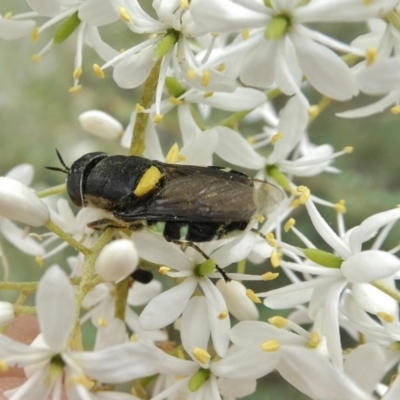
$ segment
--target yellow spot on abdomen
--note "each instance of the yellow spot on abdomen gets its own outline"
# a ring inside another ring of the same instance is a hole
[[[160,180],[162,176],[162,174],[159,169],[154,166],[149,167],[146,171],[141,178],[138,184],[133,192],[135,196],[141,197],[143,196],[155,188],[157,184]]]

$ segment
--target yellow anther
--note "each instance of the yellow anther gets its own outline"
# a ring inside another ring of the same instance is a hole
[[[354,151],[354,147],[352,146],[346,146],[343,150],[347,153],[349,154],[353,152]]]
[[[134,191],[133,192],[136,197],[141,197],[147,194],[152,190],[156,188],[156,186],[162,177],[161,171],[155,166],[150,166],[152,167],[148,168],[140,179]]]
[[[294,218],[290,218],[285,224],[284,227],[284,231],[287,232],[294,226],[296,222]]]
[[[276,243],[274,235],[272,232],[270,232],[265,234],[265,238],[270,246],[275,247],[276,245]]]
[[[280,255],[279,253],[275,248],[272,252],[271,256],[270,258],[272,267],[276,268],[280,266]]]
[[[334,204],[333,208],[339,213],[342,214],[346,213],[347,209],[346,211],[345,200],[343,199],[338,202],[339,203]]]
[[[277,141],[283,138],[283,133],[279,132],[277,132],[277,133],[273,135],[271,139],[271,143],[272,145],[276,144]]]
[[[317,347],[320,343],[321,339],[319,334],[316,332],[311,332],[309,336],[309,345],[312,349],[313,348]]]
[[[226,64],[224,63],[220,63],[222,64],[219,64],[216,68],[217,71],[222,72],[226,69]]]
[[[257,222],[262,223],[266,220],[265,219],[264,215],[260,214],[257,214],[255,218],[256,218]]]
[[[0,372],[4,372],[8,371],[9,367],[6,361],[4,360],[0,360]]]
[[[31,61],[36,62],[40,61],[41,57],[39,56],[41,55],[35,54],[31,56]]]
[[[92,389],[95,383],[90,379],[87,377],[83,375],[81,376],[73,376],[69,378],[69,382],[75,384],[77,384],[83,386],[87,389],[89,390]]]
[[[377,314],[376,315],[384,321],[388,323],[392,323],[394,320],[394,316],[386,312],[382,311],[381,312],[377,312]]]
[[[35,44],[38,40],[39,36],[39,29],[40,28],[36,27],[32,30],[31,35],[31,39]]]
[[[99,327],[105,327],[107,326],[107,322],[105,318],[104,317],[100,317],[97,319],[97,323]]]
[[[201,364],[208,364],[211,358],[211,355],[205,350],[201,348],[197,347],[193,349],[192,354]]]
[[[8,12],[4,14],[3,19],[11,20],[10,19],[12,18],[13,14],[12,12]]]
[[[131,22],[131,18],[128,12],[125,7],[120,6],[119,8],[120,16],[122,20],[128,23]]]
[[[145,109],[143,106],[138,103],[135,105],[135,109],[137,113],[143,113]]]
[[[256,141],[253,136],[251,136],[246,139],[247,141],[250,145],[254,145],[256,142]]]
[[[43,258],[40,256],[36,256],[35,259],[35,261],[40,268],[42,268],[44,265]]]
[[[210,78],[211,74],[210,75],[210,70],[206,69],[207,70],[204,70],[200,81],[201,85],[205,87],[208,86],[209,82],[210,82]]]
[[[206,91],[205,93],[204,91],[203,98],[208,98],[213,96],[214,92],[210,91]]]
[[[278,328],[281,329],[287,326],[288,325],[288,321],[286,318],[279,316],[275,316],[268,319],[268,322]]]
[[[319,113],[320,109],[318,105],[311,105],[308,109],[308,115],[311,117],[315,118]]]
[[[82,74],[82,67],[80,66],[76,68],[73,72],[73,78],[75,79],[79,79]]]
[[[278,340],[274,339],[265,342],[260,345],[262,350],[266,352],[274,352],[280,349],[280,344]]]
[[[182,104],[183,102],[183,101],[175,97],[171,96],[169,99],[169,100],[173,105],[178,106]]]
[[[396,105],[398,106],[395,106],[390,109],[391,113],[395,115],[400,114],[400,105]]]
[[[370,6],[372,4],[372,0],[363,0],[364,7],[365,6]]]
[[[104,72],[98,64],[94,64],[93,67],[93,69],[97,77],[102,78],[104,78],[105,77]]]
[[[193,68],[189,68],[187,72],[187,75],[189,79],[195,79],[197,75],[195,69]]]
[[[280,273],[276,273],[269,272],[262,274],[262,278],[264,281],[268,281],[273,280],[277,278],[278,278],[279,274]]]
[[[261,301],[259,297],[255,294],[253,290],[249,289],[247,289],[246,292],[246,296],[252,301],[257,304],[261,303]]]
[[[139,338],[137,334],[132,334],[129,339],[130,342],[135,343],[139,340]]]
[[[170,163],[172,164],[177,162],[179,158],[179,147],[177,143],[174,143],[171,147],[166,156],[165,161],[166,163]]]
[[[227,318],[228,316],[229,315],[227,310],[223,310],[218,316],[217,318],[220,320],[223,320]]]
[[[156,114],[153,119],[153,122],[157,124],[161,122],[162,122],[163,118],[163,114]]]
[[[159,273],[163,275],[167,275],[170,271],[171,269],[169,267],[165,266],[161,266],[159,269]]]
[[[250,34],[250,33],[249,29],[242,29],[241,33],[242,35],[243,40],[247,40],[249,38]]]
[[[305,202],[309,199],[310,195],[310,190],[305,186],[298,186],[292,193],[299,198],[295,199],[292,204],[297,200],[298,204],[305,204]]]
[[[70,88],[69,88],[68,92],[72,94],[76,93],[80,91],[82,87],[82,85],[76,85],[74,86]]]
[[[120,54],[124,53],[126,50],[125,48],[120,48],[119,51]]]
[[[130,389],[130,394],[134,396],[138,397],[138,393],[136,389],[133,387]]]
[[[377,48],[375,47],[368,47],[366,51],[366,61],[367,65],[372,65],[375,61],[377,57]]]
[[[190,8],[189,7],[189,1],[187,0],[180,0],[180,4],[181,8],[186,9]]]

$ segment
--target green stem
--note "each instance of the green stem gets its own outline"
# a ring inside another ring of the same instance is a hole
[[[77,241],[75,239],[65,232],[52,221],[50,219],[45,225],[45,227],[54,233],[77,250],[81,252],[86,256],[90,254],[90,250],[88,248]]]
[[[142,155],[145,149],[145,145],[144,141],[145,137],[146,129],[149,117],[149,113],[143,113],[137,112],[130,149],[128,155]],[[162,59],[161,59],[156,62],[149,75],[144,83],[142,93],[140,100],[140,104],[145,110],[150,109],[153,103],[157,87],[160,70]]]
[[[131,281],[131,279],[129,275],[128,277],[119,282],[116,286],[115,312],[115,317],[123,321],[125,320],[125,312],[127,300],[128,293]]]
[[[38,285],[38,282],[0,282],[0,290],[6,290],[25,291],[30,292],[36,290]]]
[[[400,292],[393,288],[380,281],[371,282],[372,285],[386,294],[394,299],[398,302],[400,303]]]
[[[57,194],[65,193],[66,191],[66,183],[65,183],[40,191],[36,192],[36,195],[40,198],[42,198],[50,196]]]
[[[101,250],[111,239],[115,232],[115,229],[109,229],[111,228],[105,230],[93,247],[89,250],[86,256],[86,261],[83,273],[78,287],[75,296],[76,319],[74,329],[73,329],[71,345],[74,350],[82,350],[82,339],[80,325],[80,312],[83,300],[86,295],[92,287],[91,283],[94,275],[94,268],[97,257]]]
[[[19,315],[34,314],[36,313],[36,307],[30,306],[16,306],[14,309],[15,315],[17,316]]]

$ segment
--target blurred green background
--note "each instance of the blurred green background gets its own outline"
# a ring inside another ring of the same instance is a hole
[[[90,151],[105,151],[116,154],[127,154],[118,144],[95,138],[82,131],[78,121],[79,114],[90,109],[98,109],[109,113],[126,125],[132,110],[138,99],[139,91],[119,89],[112,80],[112,69],[106,70],[106,79],[99,80],[92,71],[93,63],[102,63],[92,50],[85,48],[81,91],[75,94],[67,93],[73,82],[72,73],[74,68],[75,44],[73,37],[54,48],[35,63],[31,61],[31,56],[39,51],[51,36],[52,31],[40,37],[39,43],[33,44],[29,38],[13,41],[0,41],[0,125],[1,129],[0,164],[0,176],[16,165],[22,163],[30,163],[35,167],[36,173],[33,185],[37,190],[62,183],[65,176],[42,168],[47,165],[58,166],[55,147],[61,152],[68,166],[79,156]],[[311,126],[309,131],[312,142],[319,144],[330,143],[337,151],[347,146],[354,146],[354,153],[337,158],[334,165],[344,171],[340,174],[326,174],[296,181],[310,187],[313,194],[333,202],[345,198],[348,212],[345,217],[347,229],[357,225],[365,218],[375,213],[389,209],[400,203],[399,155],[400,141],[399,116],[393,115],[388,111],[366,119],[348,120],[335,117],[335,113],[377,100],[361,96],[354,101],[343,103],[333,103]],[[39,279],[42,273],[33,258],[21,254],[0,237],[1,243],[11,266],[11,280],[32,281]],[[258,392],[247,399],[303,399],[307,398],[285,384],[277,374],[271,374],[260,382]],[[137,40],[121,23],[101,30],[107,39],[118,48],[132,46]],[[180,138],[173,114],[167,116],[160,127],[163,142],[167,148]],[[329,250],[320,240],[303,210],[296,210],[297,227],[307,235],[317,246]],[[364,29],[361,25],[352,30],[346,31],[334,26],[330,27],[333,34],[340,38],[352,37]],[[46,260],[45,267],[57,262],[65,267],[65,256],[73,253],[67,250],[58,256]],[[329,223],[336,229],[336,215],[331,209],[320,208]],[[396,227],[387,244],[387,249],[394,246],[400,241],[400,230]],[[13,1],[1,2],[1,13],[11,10],[18,11]],[[0,300],[15,298],[13,293],[0,293]],[[295,240],[294,235],[289,233],[283,238],[289,242]],[[261,126],[256,124],[249,129],[255,133]],[[263,309],[264,313],[271,315],[277,314]]]

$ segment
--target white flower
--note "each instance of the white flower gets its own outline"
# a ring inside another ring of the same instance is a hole
[[[28,13],[26,14],[20,14],[16,16],[8,15],[0,16],[0,38],[2,39],[9,40],[18,39],[31,34],[31,33],[35,26],[35,22],[30,19],[33,16]]]
[[[93,135],[106,139],[117,139],[121,137],[123,133],[123,127],[121,123],[112,117],[108,114],[104,112],[96,110],[90,110],[79,115],[79,121],[84,130]]]
[[[308,342],[306,338],[288,331],[263,322],[255,321],[246,321],[238,323],[231,331],[230,338],[234,345],[222,360],[213,363],[212,370],[216,375],[233,379],[257,379],[277,369],[284,379],[312,398],[361,400],[362,399],[373,399],[368,394],[364,392],[342,372],[331,365],[327,359],[315,351],[307,347]]]
[[[206,298],[202,296],[194,296],[189,302],[182,316],[181,331],[182,344],[187,354],[191,357],[193,361],[183,360],[166,355],[158,370],[163,374],[158,379],[155,390],[153,393],[153,400],[163,399],[168,395],[174,394],[189,399],[219,400],[223,396],[233,395],[235,397],[242,397],[253,393],[255,389],[255,379],[226,379],[225,377],[221,383],[218,375],[213,368],[214,362],[207,350],[213,323],[207,317],[208,302]],[[177,379],[171,374],[184,376],[184,378]]]
[[[6,177],[0,177],[0,215],[6,218],[36,227],[45,225],[50,219],[50,213],[45,203],[37,197],[33,191],[25,186],[21,183],[13,179]]]
[[[387,228],[382,231],[384,236],[377,236],[376,247],[372,245],[372,250],[362,250],[362,243],[368,240],[381,228],[387,226],[391,227],[393,222],[400,218],[400,209],[398,208],[371,216],[350,231],[343,237],[338,236],[318,212],[312,201],[308,200],[305,204],[315,228],[325,241],[334,249],[337,256],[336,267],[326,267],[324,255],[320,256],[312,250],[308,253],[311,260],[306,262],[301,261],[300,257],[304,255],[301,250],[296,250],[292,248],[296,262],[281,261],[281,266],[286,269],[311,274],[317,277],[304,281],[299,281],[296,277],[292,285],[257,295],[266,297],[264,304],[271,308],[289,308],[310,301],[309,312],[312,319],[323,309],[323,324],[329,353],[334,365],[341,367],[343,363],[339,332],[339,308],[340,296],[348,283],[352,283],[352,291],[358,290],[360,284],[369,287],[371,282],[388,278],[393,278],[400,270],[400,259],[389,253],[378,249],[388,232]],[[392,302],[385,302],[384,312],[398,320],[397,314],[393,316]],[[374,303],[374,297],[367,303],[364,296],[359,306],[368,308],[368,312],[372,311],[370,303]],[[399,324],[391,324],[392,330]]]
[[[14,318],[15,316],[14,310],[14,306],[10,303],[1,301],[3,302],[0,302],[0,326],[8,325]]]
[[[210,280],[210,278],[220,278],[219,272],[213,272],[208,270],[204,276],[201,275],[201,264],[205,260],[198,252],[190,248],[184,253],[175,245],[167,242],[162,237],[143,231],[133,235],[140,256],[146,260],[173,268],[177,272],[166,270],[165,274],[174,278],[184,278],[180,284],[160,294],[151,300],[140,315],[140,323],[142,328],[148,330],[160,329],[174,322],[186,308],[195,288],[199,285],[207,300],[208,308],[208,318],[212,331],[213,344],[217,353],[221,356],[225,355],[228,345],[228,336],[230,325],[228,310],[224,299],[221,293]],[[222,246],[218,241],[203,244],[202,249],[222,268],[234,262],[244,259],[250,251],[255,238],[254,234],[250,233],[239,237]],[[260,277],[229,273],[229,277],[233,279],[263,279]],[[157,247],[157,252],[152,251]]]
[[[240,79],[247,85],[266,88],[275,84],[285,93],[289,95],[297,93],[306,104],[306,98],[301,95],[300,88],[303,73],[314,88],[326,96],[339,100],[347,100],[358,93],[357,85],[350,69],[345,63],[332,49],[339,51],[359,54],[363,52],[307,27],[305,23],[328,22],[346,22],[357,21],[376,16],[385,9],[389,11],[396,1],[381,1],[367,6],[358,1],[343,0],[339,3],[331,1],[312,1],[305,4],[294,1],[272,1],[265,5],[257,1],[235,0],[221,0],[217,2],[210,0],[193,0],[191,4],[191,12],[194,20],[210,32],[242,32],[224,52],[226,52],[213,61],[218,64],[226,60],[241,64]]]
[[[89,393],[83,383],[88,381],[87,377],[106,383],[118,383],[150,375],[156,372],[154,368],[159,358],[159,354],[157,349],[145,343],[127,343],[95,352],[73,352],[68,348],[69,337],[75,322],[74,292],[65,273],[58,266],[53,266],[46,271],[39,284],[36,299],[37,313],[42,335],[35,340],[38,347],[25,345],[4,336],[0,336],[0,356],[6,365],[24,367],[29,377],[23,385],[11,391],[11,398],[26,398],[45,399],[52,393],[52,398],[56,399],[64,380],[67,393],[78,399],[88,399]]]
[[[96,260],[95,269],[98,274],[106,281],[111,281],[115,282],[121,280],[135,271],[139,261],[137,251],[133,242],[128,239],[119,239],[112,242],[103,247]]]

